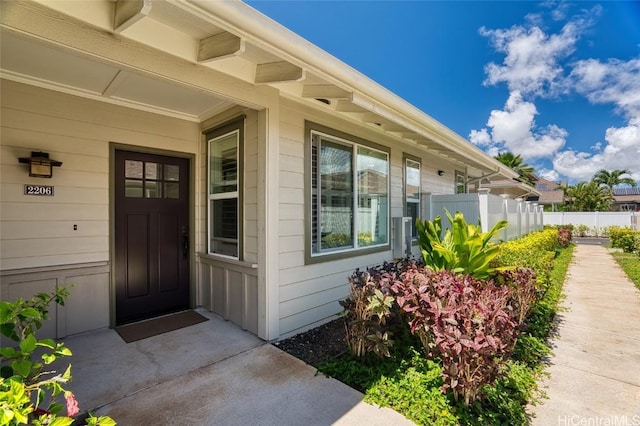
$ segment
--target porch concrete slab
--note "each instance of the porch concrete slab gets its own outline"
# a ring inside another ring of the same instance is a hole
[[[562,304],[563,310],[558,317],[557,338],[552,342],[554,354],[547,372],[551,375],[541,385],[549,397],[533,409],[534,414],[533,425],[614,424],[640,424],[640,294],[616,263],[606,248],[593,245],[577,245],[573,262],[570,266],[564,288],[566,298]]]
[[[363,395],[338,381],[317,375],[315,369],[269,344],[265,344],[233,357],[191,372],[100,408],[95,414],[111,416],[123,425],[139,425],[143,424],[166,425],[328,425],[336,424],[351,425],[394,425],[413,424],[399,414],[387,408],[379,408],[362,402]]]
[[[238,326],[204,310],[197,311],[210,320],[192,326],[127,344],[114,330],[103,330],[69,337],[65,339],[65,343],[73,352],[71,359],[73,379],[68,388],[76,395],[83,411],[90,411],[104,405],[209,365],[264,344],[257,336],[241,330]]]
[[[68,387],[76,396],[81,410],[112,417],[121,425],[285,425],[409,425],[413,423],[391,409],[376,407],[363,402],[363,394],[338,381],[319,375],[313,367],[206,311],[198,311],[211,320],[189,327],[127,344],[111,329],[66,338],[64,343],[73,350],[72,365],[73,380]]]

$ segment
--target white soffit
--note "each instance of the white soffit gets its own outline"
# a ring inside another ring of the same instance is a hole
[[[118,68],[101,63],[76,55],[70,54],[58,49],[18,37],[3,30],[1,36],[1,56],[0,64],[3,71],[8,71],[15,74],[51,82],[60,85],[100,95],[113,79],[118,72]]]
[[[3,77],[80,95],[93,95],[92,97],[136,108],[196,121],[200,119],[211,111],[223,107],[227,102],[208,93],[159,78],[123,70],[118,67],[49,44],[45,45],[38,41],[21,37],[7,31],[2,31],[0,63]]]
[[[141,75],[123,71],[124,76],[118,78],[114,88],[109,90],[109,97],[134,102],[139,104],[148,105],[197,117],[206,111],[224,102],[208,94],[192,89]]]

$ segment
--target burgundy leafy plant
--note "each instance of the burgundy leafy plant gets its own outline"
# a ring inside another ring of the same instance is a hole
[[[429,357],[441,357],[442,363],[443,391],[451,390],[456,399],[462,398],[467,406],[478,397],[483,386],[492,383],[498,375],[506,358],[512,351],[517,334],[517,326],[509,305],[509,288],[497,286],[492,281],[478,280],[466,275],[458,275],[449,271],[435,272],[410,266],[392,286],[399,307],[408,315],[411,332],[419,334]]]
[[[572,233],[571,229],[562,227],[561,226],[558,230],[558,245],[561,247],[565,247],[569,245],[571,243],[572,239]]]
[[[508,289],[508,295],[509,297],[508,304],[511,308],[512,315],[517,324],[522,324],[527,316],[531,306],[536,301],[537,291],[536,285],[537,281],[535,272],[529,268],[518,268],[510,270],[502,271],[496,274],[495,279],[496,284],[504,286]]]

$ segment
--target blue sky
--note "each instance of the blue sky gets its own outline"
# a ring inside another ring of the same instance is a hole
[[[377,1],[279,1],[261,0],[247,3],[384,86],[493,155],[503,150],[519,154],[543,176],[552,180],[568,180],[572,183],[589,179],[600,169],[630,169],[634,179],[640,180],[640,2],[595,2]]]

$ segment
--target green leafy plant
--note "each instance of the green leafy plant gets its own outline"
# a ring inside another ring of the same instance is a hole
[[[389,348],[393,345],[392,334],[392,328],[388,323],[394,316],[394,298],[389,293],[390,284],[395,278],[397,267],[392,263],[385,263],[377,267],[370,268],[366,271],[356,270],[349,279],[350,285],[350,293],[347,299],[339,302],[344,309],[343,315],[345,320],[346,338],[349,348],[354,355],[361,357],[367,353],[372,352],[379,356],[389,356]]]
[[[25,424],[59,426],[71,425],[79,411],[78,404],[72,392],[65,390],[63,386],[71,380],[71,365],[68,365],[64,372],[46,371],[45,367],[62,358],[72,356],[71,351],[61,342],[56,342],[51,339],[37,339],[36,332],[48,318],[48,305],[54,302],[62,306],[69,295],[67,287],[60,287],[52,294],[41,293],[26,301],[21,298],[14,302],[0,301],[0,332],[7,338],[15,342],[14,346],[1,347],[0,352],[0,376],[2,380],[0,384],[0,425],[14,425]],[[109,426],[116,424],[110,417],[88,417],[87,424],[95,426]],[[64,396],[65,405],[58,402],[57,397]],[[59,415],[66,406],[66,416]]]
[[[468,274],[476,278],[487,278],[496,270],[491,266],[494,258],[498,255],[499,249],[492,241],[500,231],[508,226],[508,221],[499,221],[487,232],[481,232],[480,224],[476,225],[466,223],[463,213],[457,212],[453,218],[449,212],[445,211],[451,227],[445,231],[442,237],[442,230],[441,217],[437,216],[433,221],[427,220],[423,221],[417,220],[416,224],[421,252],[426,266],[435,271],[449,270],[458,273]]]

